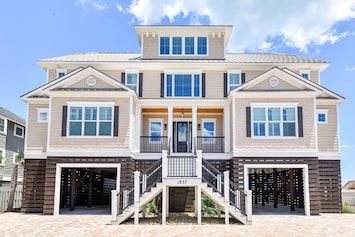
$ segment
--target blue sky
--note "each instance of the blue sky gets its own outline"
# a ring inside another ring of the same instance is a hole
[[[297,0],[293,1],[275,0],[256,1],[232,0],[217,1],[213,0],[94,0],[36,0],[28,1],[12,0],[2,2],[0,6],[0,77],[1,89],[0,106],[10,110],[26,119],[27,105],[19,99],[21,95],[45,83],[47,74],[35,63],[40,59],[85,52],[140,52],[134,28],[138,24],[226,24],[234,26],[228,52],[274,52],[295,54],[330,61],[331,65],[321,75],[321,85],[347,98],[345,102],[339,106],[342,161],[342,182],[355,179],[355,127],[352,123],[355,103],[355,0]]]

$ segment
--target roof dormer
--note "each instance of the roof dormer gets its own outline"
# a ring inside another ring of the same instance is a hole
[[[232,26],[136,26],[135,28],[139,42],[141,47],[142,59],[225,59],[225,51],[231,34]]]

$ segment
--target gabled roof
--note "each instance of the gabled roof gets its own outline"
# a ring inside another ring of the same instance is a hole
[[[91,66],[85,68],[81,67],[67,74],[41,86],[34,90],[20,97],[24,100],[31,98],[44,98],[48,97],[48,93],[55,91],[108,91],[112,90],[131,91],[131,89],[124,85],[120,82],[114,79]],[[99,88],[95,87],[89,88],[83,88],[69,87],[73,85],[84,78],[86,78],[91,75],[96,77],[100,80],[105,82],[111,88]]]
[[[0,107],[0,116],[5,117],[5,118],[14,122],[20,125],[25,126],[26,122],[25,119],[24,119],[12,112],[2,107]]]

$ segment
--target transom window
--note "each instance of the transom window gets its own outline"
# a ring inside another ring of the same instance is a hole
[[[231,71],[229,72],[228,73],[228,92],[229,92],[241,85],[241,72],[239,71]]]
[[[150,142],[154,143],[155,142],[159,142],[161,141],[162,131],[162,126],[163,120],[161,119],[156,119],[154,120],[150,120],[149,130],[150,138]]]
[[[126,78],[125,83],[128,87],[137,92],[138,86],[138,73],[136,72],[132,73],[134,72],[127,72],[126,74]]]
[[[200,93],[201,87],[201,85],[200,74],[167,74],[166,77],[166,97],[200,97],[201,91]]]
[[[113,122],[113,116],[112,112],[114,107],[108,106],[71,106],[69,109],[69,136],[112,136]]]
[[[173,37],[160,37],[159,42],[160,43],[159,47],[159,51],[160,55],[198,55],[202,56],[208,54],[208,44],[207,37],[179,37],[175,36]]]
[[[296,137],[296,107],[282,107],[272,106],[270,107],[253,107],[252,111],[252,115],[253,137]]]

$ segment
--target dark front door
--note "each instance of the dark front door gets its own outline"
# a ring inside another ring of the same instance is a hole
[[[177,122],[177,152],[187,152],[188,148],[188,123],[186,122]]]

